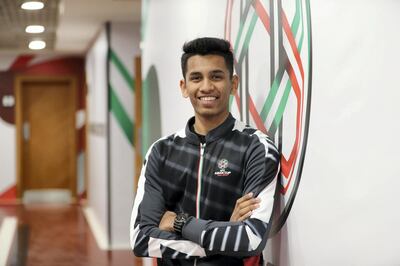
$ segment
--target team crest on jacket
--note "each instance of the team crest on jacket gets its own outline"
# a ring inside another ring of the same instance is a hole
[[[218,159],[217,165],[219,169],[220,170],[215,172],[214,174],[217,176],[227,176],[231,174],[231,172],[226,170],[228,167],[229,162],[228,161],[227,159],[220,159],[219,161]]]

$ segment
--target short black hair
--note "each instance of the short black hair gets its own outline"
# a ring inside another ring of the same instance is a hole
[[[183,45],[183,53],[181,57],[181,63],[182,73],[184,78],[187,71],[187,62],[190,57],[196,55],[208,55],[210,54],[215,55],[219,55],[223,57],[230,74],[231,79],[233,75],[233,70],[234,58],[230,43],[226,40],[217,38],[209,37],[201,37],[203,38],[198,38],[191,41],[187,42]]]

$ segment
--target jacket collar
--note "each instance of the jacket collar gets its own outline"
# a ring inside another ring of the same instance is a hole
[[[206,142],[206,144],[214,141],[228,134],[232,130],[234,126],[235,120],[231,114],[230,112],[229,114],[225,121],[217,127],[213,129],[205,136]],[[198,137],[195,132],[192,131],[193,125],[195,121],[195,117],[191,117],[188,121],[186,125],[185,132],[188,139],[190,143],[196,144],[200,144],[199,138]]]

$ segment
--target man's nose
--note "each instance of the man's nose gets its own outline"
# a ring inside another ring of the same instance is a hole
[[[201,91],[203,92],[207,92],[211,91],[215,88],[213,83],[209,78],[208,80],[207,78],[203,80],[203,83],[201,87]]]

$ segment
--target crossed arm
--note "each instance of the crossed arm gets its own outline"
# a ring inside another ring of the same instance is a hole
[[[209,221],[190,217],[182,231],[182,237],[173,232],[173,222],[176,214],[165,209],[161,193],[154,189],[152,182],[146,182],[146,193],[144,193],[144,184],[140,184],[131,220],[131,245],[136,256],[183,258],[187,259],[192,258],[208,256],[215,254],[238,257],[245,257],[258,255],[264,247],[269,229],[269,221],[272,210],[276,181],[276,177],[260,192],[256,195],[248,194],[237,200],[234,210],[231,215],[230,221],[225,222]],[[138,182],[145,182],[145,179]]]
[[[232,222],[238,222],[243,221],[251,216],[253,210],[257,209],[260,205],[259,204],[261,200],[260,198],[255,198],[252,192],[245,195],[237,200],[233,211],[230,220]],[[163,216],[161,220],[159,225],[159,229],[165,231],[174,232],[173,226],[175,218],[177,214],[170,211],[166,211]]]

